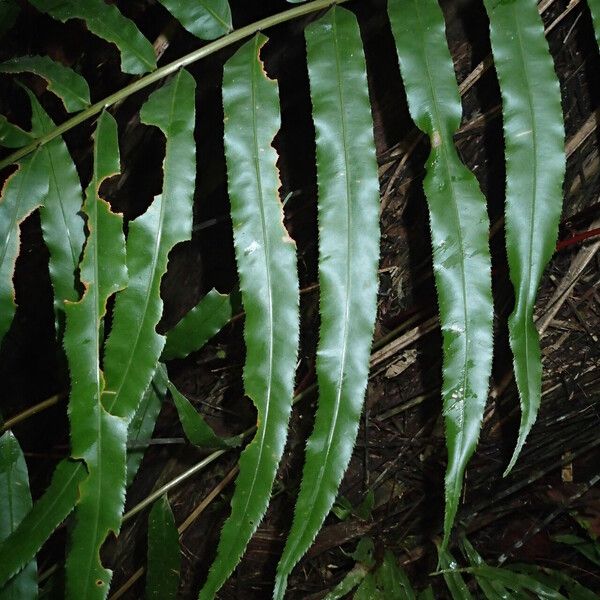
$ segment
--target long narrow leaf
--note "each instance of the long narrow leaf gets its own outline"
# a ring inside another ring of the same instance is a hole
[[[49,188],[44,202],[40,207],[40,214],[43,237],[50,253],[49,264],[50,276],[54,291],[54,303],[58,327],[62,319],[65,301],[76,301],[79,297],[75,283],[76,273],[84,241],[84,222],[80,215],[82,200],[82,192],[75,166],[64,141],[59,137],[41,148],[45,158]],[[34,94],[27,90],[36,122],[40,124],[40,133],[44,134],[54,129],[55,125],[39,103]]]
[[[179,584],[181,561],[181,555],[179,541],[179,536],[172,511],[166,496],[164,496],[155,502],[150,513],[148,523],[148,551],[146,593],[146,600],[172,600],[176,598]]]
[[[352,13],[336,6],[316,23],[307,28],[306,34],[313,115],[316,131],[317,169],[319,192],[319,264],[321,329],[317,357],[317,374],[320,394],[314,429],[307,444],[304,470],[292,526],[277,572],[274,598],[282,599],[288,575],[312,543],[335,499],[341,480],[349,462],[356,437],[367,383],[370,350],[376,313],[377,273],[379,250],[379,197],[378,176],[364,58],[358,25]]]
[[[17,165],[17,170],[5,181],[0,200],[0,343],[12,323],[16,308],[14,295],[13,278],[15,263],[19,250],[20,224],[27,216],[42,204],[48,192],[49,183],[47,174],[45,153],[40,149],[23,159]],[[32,124],[34,128],[39,125],[35,112],[32,116]]]
[[[510,597],[510,593],[497,581],[491,581],[485,578],[476,576],[477,582],[487,600],[504,600]],[[463,538],[461,541],[461,550],[473,568],[476,567],[487,565],[483,559],[467,539]]]
[[[183,69],[169,83],[153,93],[141,109],[141,122],[159,127],[166,137],[166,150],[163,166],[163,190],[144,214],[130,223],[127,244],[127,263],[129,274],[129,284],[126,290],[118,294],[115,303],[113,328],[106,344],[105,371],[107,386],[105,402],[108,411],[130,421],[155,372],[166,338],[155,331],[161,317],[163,305],[160,295],[160,283],[167,266],[169,252],[177,243],[190,239],[192,226],[192,209],[196,171],[194,138],[195,112],[195,83],[193,77]]]
[[[489,18],[494,62],[502,93],[506,158],[506,241],[510,275],[515,291],[515,308],[509,320],[510,342],[514,357],[514,371],[521,402],[522,414],[517,444],[506,472],[511,470],[536,419],[540,402],[542,369],[538,334],[533,321],[534,304],[543,271],[555,249],[562,203],[562,185],[565,171],[564,130],[561,107],[560,89],[544,34],[544,27],[535,3],[524,1],[510,3],[484,0]]]
[[[389,550],[385,553],[383,562],[375,574],[376,581],[379,588],[383,591],[386,598],[401,598],[404,600],[416,600],[416,595],[405,572],[399,567],[396,558]]]
[[[113,327],[105,348],[104,364],[106,385],[102,389],[100,432],[104,432],[95,448],[99,466],[104,466],[104,477],[98,476],[93,484],[111,487],[105,495],[99,487],[89,497],[102,498],[102,505],[76,529],[81,534],[73,544],[73,549],[81,545],[91,552],[93,535],[85,538],[86,529],[95,527],[95,562],[77,566],[83,559],[83,552],[72,555],[71,579],[67,578],[70,598],[103,597],[107,594],[111,573],[100,565],[98,558],[99,547],[110,531],[118,531],[126,487],[126,441],[127,429],[155,372],[165,337],[156,333],[156,326],[161,316],[160,282],[167,266],[168,254],[175,244],[191,237],[192,207],[195,176],[195,148],[193,134],[195,119],[194,79],[185,71],[181,71],[173,80],[152,94],[141,110],[142,122],[160,127],[167,139],[164,166],[163,193],[155,198],[151,206],[141,217],[130,223],[126,249],[129,286],[117,295],[113,316]]]
[[[12,534],[0,543],[0,586],[4,585],[8,580],[22,569],[35,557],[41,547],[56,528],[60,525],[73,509],[79,497],[78,490],[80,484],[86,476],[86,470],[82,463],[64,460],[56,468],[50,485],[41,498],[34,503],[32,508],[22,520]]]
[[[224,439],[218,436],[195,409],[184,395],[170,382],[167,383],[168,387],[176,407],[180,421],[186,436],[191,443],[200,447],[213,448],[229,448],[237,445],[242,441],[238,438]]]
[[[245,391],[258,410],[257,434],[239,458],[239,472],[231,505],[231,514],[223,527],[215,561],[211,567],[207,581],[199,596],[203,600],[212,599],[236,566],[267,507],[277,467],[284,448],[292,399],[299,335],[299,297],[295,248],[282,223],[282,207],[278,197],[277,157],[271,143],[280,126],[280,117],[277,84],[266,77],[258,53],[267,39],[260,34],[240,48],[225,65],[223,91],[225,122],[225,144],[236,257],[246,318],[244,334],[247,354],[244,375]]]
[[[198,0],[191,2],[184,0],[158,0],[177,19],[186,30],[202,40],[212,40],[228,33],[232,30],[232,20],[230,7],[227,0]]]
[[[232,317],[232,308],[230,296],[221,294],[214,289],[208,292],[192,310],[188,313],[168,332],[165,346],[161,356],[162,360],[170,360],[176,358],[184,358],[192,352],[199,350],[206,342],[223,328]]]
[[[124,420],[109,414],[101,404],[105,384],[101,366],[102,324],[108,298],[127,284],[127,272],[125,264],[125,242],[122,227],[122,216],[112,212],[108,203],[99,197],[99,187],[105,179],[118,173],[120,169],[116,121],[105,111],[99,118],[95,135],[93,176],[87,191],[84,208],[89,233],[81,266],[81,280],[86,290],[80,302],[67,304],[64,342],[71,376],[71,391],[69,405],[72,451],[73,457],[84,459],[90,474],[80,487],[81,498],[76,512],[76,522],[72,533],[71,546],[66,565],[67,599],[106,598],[112,573],[101,565],[99,553],[101,545],[110,532],[118,533],[125,492],[119,484],[125,477],[125,455],[127,426]]]
[[[125,73],[140,74],[150,71],[156,68],[155,54],[152,45],[140,32],[134,22],[122,15],[115,5],[108,4],[102,0],[30,0],[32,4],[39,10],[62,22],[75,18],[84,20],[89,30],[96,35],[117,46],[121,55],[121,68]]]
[[[433,261],[443,341],[443,381],[442,392],[448,452],[448,465],[446,475],[446,501],[444,525],[444,546],[447,542],[457,510],[466,466],[476,447],[488,390],[493,346],[492,319],[493,315],[488,237],[489,225],[485,201],[474,176],[461,162],[453,142],[453,135],[460,123],[461,105],[452,62],[446,42],[443,14],[436,0],[390,0],[388,9],[411,115],[419,128],[430,136],[431,147],[424,187],[429,207],[433,253]]]
[[[459,565],[451,554],[446,550],[439,548],[438,551],[440,569],[444,570],[443,575],[444,579],[453,599],[454,600],[474,600],[460,572],[457,571]]]
[[[71,69],[45,56],[23,56],[10,59],[0,64],[0,73],[12,73],[31,72],[45,79],[48,83],[48,90],[57,95],[62,101],[67,111],[71,112],[81,110],[90,105],[90,97],[89,86],[83,77]]]
[[[0,439],[0,540],[5,540],[17,527],[31,509],[32,503],[27,466],[21,449],[14,435],[9,430]],[[25,600],[35,598],[37,594],[37,562],[33,559],[23,570],[4,586],[0,586],[0,597],[4,600]]]
[[[145,451],[145,446],[152,436],[156,421],[167,392],[168,376],[164,365],[159,365],[152,380],[145,393],[128,427],[127,441],[128,447],[126,467],[127,473],[127,487],[131,484],[138,470]]]

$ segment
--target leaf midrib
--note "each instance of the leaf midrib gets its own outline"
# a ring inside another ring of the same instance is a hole
[[[309,505],[312,506],[321,489],[321,483],[330,458],[331,444],[337,426],[343,386],[343,374],[345,370],[348,340],[349,322],[350,293],[352,278],[352,245],[351,241],[352,221],[352,214],[351,205],[353,196],[350,183],[349,172],[349,162],[347,136],[347,127],[344,108],[345,104],[341,73],[340,57],[337,32],[337,19],[334,11],[332,40],[333,38],[337,79],[338,83],[338,99],[340,107],[340,119],[343,142],[344,156],[346,193],[348,200],[346,204],[347,210],[347,221],[346,252],[347,256],[346,267],[346,285],[341,356],[339,373],[336,379],[336,389],[333,419],[329,429],[324,460],[319,470]],[[309,520],[307,520],[301,534],[295,537],[293,545],[286,555],[291,557],[308,529]],[[288,558],[285,571],[289,569],[288,563],[292,560]]]
[[[264,248],[264,256],[268,295],[268,371],[266,397],[264,409],[264,420],[259,428],[260,439],[258,445],[258,455],[249,491],[246,497],[246,502],[242,511],[242,516],[246,515],[250,501],[251,501],[261,465],[266,434],[270,431],[270,427],[268,427],[272,385],[274,336],[273,311],[273,296],[270,272],[270,249],[268,237],[266,233],[266,221],[263,203],[264,192],[262,182],[258,136],[257,132],[256,89],[256,70],[259,59],[258,54],[260,50],[257,37],[254,42],[255,48],[253,55],[257,59],[252,61],[251,84],[251,94],[253,141],[253,163],[256,177],[257,191],[259,199],[259,207],[261,222],[261,230]]]
[[[464,264],[466,254],[462,230],[462,225],[458,208],[458,202],[452,179],[450,168],[450,162],[447,149],[447,143],[453,140],[446,140],[441,126],[442,122],[438,106],[438,99],[435,85],[433,83],[432,74],[427,50],[428,45],[423,35],[424,28],[419,6],[419,0],[412,0],[420,26],[419,29],[424,50],[423,54],[427,73],[427,80],[433,102],[432,108],[438,127],[436,128],[440,136],[441,142],[442,165],[446,173],[446,179],[451,195],[455,218],[458,225],[456,229],[461,258],[459,262],[462,297],[465,341],[464,364],[462,371],[462,398],[460,404],[460,427],[458,427],[457,441],[462,453],[464,441],[464,427],[466,402],[468,363],[470,340],[470,329],[468,316],[466,275]],[[457,485],[461,486],[460,477],[456,478],[454,493],[457,492]]]
[[[155,239],[154,250],[151,263],[152,278],[147,287],[144,300],[142,317],[139,322],[139,326],[136,331],[135,340],[127,361],[126,368],[122,370],[122,374],[119,385],[112,395],[112,400],[109,406],[106,407],[111,414],[119,398],[136,353],[144,323],[146,319],[152,290],[153,290],[156,277],[156,267],[162,241],[162,236],[164,221],[165,208],[166,202],[164,201],[168,194],[164,192],[170,187],[168,183],[169,179],[165,168],[165,179],[160,197],[160,215],[158,231]],[[178,89],[180,82],[180,77],[177,77],[174,82],[174,90],[172,96],[168,124],[163,133],[166,139],[166,146],[164,163],[165,167],[167,163],[167,158],[172,142],[170,138],[170,133],[175,111],[175,101],[178,95]]]

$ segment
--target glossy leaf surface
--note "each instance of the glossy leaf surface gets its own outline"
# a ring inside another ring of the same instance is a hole
[[[232,316],[232,308],[230,296],[221,294],[212,288],[195,307],[191,310],[168,332],[165,346],[161,356],[162,360],[170,360],[176,358],[184,358],[204,346],[208,340],[218,333],[228,322]]]
[[[66,569],[67,599],[106,598],[112,573],[101,565],[99,553],[100,547],[110,532],[118,533],[125,492],[119,484],[125,477],[125,454],[127,427],[123,420],[108,413],[101,402],[105,384],[101,366],[101,355],[103,323],[108,298],[127,284],[127,272],[125,262],[125,241],[122,228],[122,217],[112,212],[108,203],[99,196],[99,187],[105,179],[120,171],[116,121],[105,111],[99,118],[95,135],[93,176],[87,191],[84,209],[89,233],[81,265],[81,279],[85,292],[81,300],[66,306],[66,326],[64,340],[71,378],[71,391],[69,405],[72,457],[85,460],[89,475],[80,487],[81,498],[77,508]]]
[[[465,468],[476,447],[488,391],[493,345],[492,321],[493,315],[488,237],[489,224],[485,200],[474,176],[461,162],[454,145],[453,136],[461,121],[461,104],[452,62],[446,42],[444,20],[437,0],[389,0],[388,9],[411,115],[417,126],[430,137],[431,151],[427,164],[427,174],[423,184],[429,208],[433,253],[433,262],[443,340],[443,379],[442,394],[448,452],[448,463],[446,475],[445,545],[451,530],[460,498]]]
[[[191,2],[184,0],[158,0],[162,5],[177,19],[186,30],[202,40],[212,40],[228,33],[232,30],[232,19],[230,7],[227,0],[198,0]]]
[[[50,254],[49,263],[50,276],[54,291],[54,304],[57,317],[57,328],[59,328],[64,312],[64,301],[77,301],[79,297],[75,283],[77,269],[84,242],[84,222],[80,215],[82,202],[82,190],[74,163],[62,138],[57,138],[40,149],[45,157],[49,188],[44,202],[40,207],[40,214],[43,237]],[[33,93],[27,90],[41,135],[55,128],[54,124],[42,107]]]
[[[8,579],[25,567],[36,555],[41,547],[56,528],[60,525],[73,509],[79,497],[78,490],[80,484],[86,476],[86,471],[82,463],[67,460],[63,460],[57,466],[50,485],[41,498],[34,503],[32,509],[21,521],[13,533],[0,543],[0,586],[4,585]]]
[[[147,389],[128,427],[127,442],[128,446],[126,467],[127,475],[127,487],[131,484],[138,470],[146,449],[146,445],[150,440],[167,391],[168,376],[164,365],[159,365],[150,384]]]
[[[544,27],[535,3],[527,2],[498,3],[494,0],[484,0],[490,22],[490,30],[494,62],[502,93],[506,166],[506,206],[505,215],[506,245],[511,278],[515,291],[515,306],[509,321],[510,342],[514,358],[514,373],[520,397],[522,414],[517,444],[507,472],[512,468],[537,417],[541,396],[542,365],[538,334],[533,319],[534,304],[543,272],[555,249],[562,204],[562,186],[566,166],[560,89],[544,34]]]
[[[446,584],[451,595],[454,600],[474,600],[470,592],[467,585],[464,580],[461,573],[456,570],[460,567],[453,556],[446,550],[438,548],[439,568],[444,571],[443,576]]]
[[[304,470],[292,526],[277,572],[275,598],[283,598],[287,576],[312,543],[334,502],[340,482],[349,462],[355,441],[367,383],[370,351],[376,313],[377,273],[379,253],[379,185],[365,64],[358,24],[352,13],[336,6],[317,22],[306,29],[307,52],[316,139],[318,189],[320,310],[321,326],[316,366],[319,390],[318,407],[313,431],[307,443]]]
[[[90,102],[89,86],[83,77],[71,69],[45,56],[22,56],[0,63],[0,73],[17,73],[28,72],[33,73],[45,79],[48,83],[48,89],[60,98],[68,112],[81,110],[89,106]]]
[[[12,322],[16,309],[13,282],[14,267],[18,255],[20,234],[19,227],[22,221],[32,212],[42,204],[46,197],[49,185],[44,151],[39,149],[32,154],[21,160],[17,165],[17,170],[5,181],[0,198],[0,342],[2,341]],[[36,115],[32,114],[32,124],[36,128]]]
[[[32,500],[29,488],[29,479],[27,467],[23,454],[18,442],[12,433],[8,431],[0,437],[0,541],[5,540],[17,527],[30,510],[32,506]],[[37,563],[33,559],[26,567],[5,585],[0,587],[0,597],[4,600],[17,600],[33,598],[37,596]]]
[[[225,147],[235,251],[246,318],[244,333],[247,354],[244,369],[244,391],[258,409],[257,434],[241,455],[239,462],[240,469],[231,503],[231,513],[223,527],[216,557],[200,595],[203,600],[212,599],[234,569],[266,510],[278,464],[284,448],[292,399],[299,335],[299,297],[295,248],[282,223],[282,208],[278,195],[279,179],[276,165],[277,157],[271,143],[280,126],[280,116],[277,84],[269,79],[263,69],[258,53],[267,38],[259,34],[241,47],[225,65],[223,89],[225,124]]]
[[[148,523],[148,552],[146,590],[146,600],[174,600],[177,596],[181,564],[181,554],[179,542],[179,536],[172,511],[166,496],[164,496],[155,502],[150,512]]]
[[[155,54],[152,45],[141,33],[133,22],[122,14],[115,5],[106,3],[102,0],[87,0],[83,2],[79,0],[31,0],[31,4],[41,11],[62,22],[75,18],[84,20],[89,30],[96,35],[107,41],[116,45],[121,55],[121,68],[125,73],[140,74],[150,71],[156,68]]]
[[[141,119],[144,124],[157,126],[166,136],[166,150],[163,165],[163,191],[154,200],[145,213],[130,223],[126,249],[129,284],[126,290],[118,294],[115,303],[113,328],[106,344],[105,370],[107,385],[105,403],[109,411],[124,418],[127,422],[131,420],[152,378],[166,339],[155,331],[162,314],[163,303],[160,297],[160,283],[167,266],[169,252],[177,243],[190,239],[192,226],[192,209],[196,171],[194,138],[195,112],[195,83],[193,77],[183,69],[173,79],[153,93],[142,108]]]

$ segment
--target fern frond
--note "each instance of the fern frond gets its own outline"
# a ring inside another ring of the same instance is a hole
[[[513,467],[536,419],[541,398],[542,365],[538,334],[533,321],[534,303],[543,272],[555,249],[562,206],[562,187],[566,165],[560,89],[544,34],[543,24],[535,4],[528,2],[499,3],[492,0],[484,0],[489,18],[494,62],[502,93],[506,166],[506,245],[511,278],[515,292],[515,308],[509,320],[510,343],[514,358],[514,373],[520,397],[522,414],[517,443],[506,473]]]
[[[225,120],[225,146],[235,250],[243,302],[246,315],[244,334],[247,355],[244,370],[245,392],[258,410],[256,435],[239,457],[239,471],[231,504],[231,513],[223,527],[215,561],[199,596],[201,600],[212,599],[234,569],[267,508],[277,467],[284,449],[292,398],[299,337],[299,297],[295,247],[283,225],[282,207],[278,195],[279,180],[276,164],[277,156],[271,144],[281,124],[277,84],[266,75],[259,57],[260,50],[267,38],[259,33],[254,39],[242,46],[226,64],[224,70],[223,97]]]
[[[429,208],[433,253],[433,262],[443,340],[443,381],[442,392],[448,454],[446,477],[446,501],[444,525],[446,545],[454,520],[460,498],[465,468],[476,447],[488,390],[493,348],[493,316],[490,257],[488,245],[489,222],[484,198],[474,176],[461,162],[453,142],[453,135],[461,121],[461,103],[452,62],[446,42],[444,18],[436,0],[390,0],[388,10],[411,115],[417,126],[430,137],[431,151],[427,164],[427,174],[423,184]]]
[[[323,17],[306,29],[308,63],[316,138],[318,188],[320,309],[321,325],[317,359],[319,398],[314,429],[307,443],[304,469],[292,526],[277,572],[274,598],[283,599],[288,575],[310,546],[332,506],[355,443],[368,377],[370,350],[376,314],[377,274],[379,251],[379,185],[364,56],[357,22],[353,14],[341,7],[334,7]]]

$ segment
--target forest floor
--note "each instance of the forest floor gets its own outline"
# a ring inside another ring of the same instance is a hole
[[[541,335],[544,370],[542,409],[522,456],[510,477],[502,478],[516,438],[519,410],[505,323],[513,302],[506,264],[503,233],[504,169],[500,94],[490,55],[486,16],[479,1],[442,2],[448,25],[448,39],[461,89],[465,117],[455,138],[462,158],[475,173],[489,201],[496,315],[496,349],[491,392],[478,448],[468,470],[457,532],[465,534],[489,563],[520,561],[559,567],[600,593],[600,578],[572,548],[553,539],[560,534],[600,536],[600,490],[594,487],[600,474],[600,241],[571,239],[580,232],[600,227],[600,135],[597,125],[600,103],[600,61],[588,10],[583,2],[543,0],[543,16],[561,84],[566,124],[568,165],[559,247],[544,277],[535,312]],[[437,598],[445,598],[444,585],[432,574],[437,564],[435,542],[441,534],[446,450],[441,412],[441,335],[437,325],[427,209],[421,186],[429,143],[410,122],[389,27],[381,1],[356,3],[367,57],[381,184],[381,252],[376,345],[358,441],[336,505],[312,547],[290,579],[289,599],[320,599],[356,564],[350,554],[364,535],[373,538],[377,557],[389,549],[400,559],[416,588],[434,583]],[[293,193],[286,205],[286,223],[299,248],[303,334],[297,393],[315,383],[314,360],[318,331],[316,184],[312,126],[301,22],[272,30],[264,55],[267,72],[280,81],[283,131],[277,138],[283,197]],[[163,327],[175,323],[212,286],[226,293],[235,287],[235,268],[227,196],[222,144],[221,68],[229,54],[220,54],[191,68],[199,85],[198,180],[195,239],[173,251],[163,290],[166,306]],[[0,375],[7,398],[2,409],[8,416],[67,388],[64,364],[51,340],[52,310],[39,314],[39,300],[50,293],[38,220],[34,215],[23,226],[24,252],[17,264],[18,318],[0,357]],[[240,382],[244,353],[241,317],[230,324],[200,352],[169,364],[170,377],[220,434],[236,434],[253,424],[255,415]],[[317,398],[309,393],[293,412],[285,459],[280,468],[270,508],[236,572],[220,593],[222,599],[269,599],[275,569],[289,526],[301,471],[304,441],[311,428]],[[228,513],[238,455],[232,451],[172,491],[169,496],[177,524],[193,515],[182,539],[184,557],[181,598],[193,598],[213,558],[221,525]],[[163,147],[135,121],[140,99],[132,98],[116,110],[120,125],[128,130],[121,149],[128,176],[108,187],[113,206],[132,218],[141,212],[161,185],[150,173],[159,170]],[[173,404],[164,404],[154,435],[177,443],[150,445],[128,499],[128,508],[202,458],[204,452],[185,443]],[[64,402],[20,425],[18,433],[28,460],[34,495],[44,488],[55,461],[68,451],[68,428]],[[145,561],[146,512],[139,513],[104,550],[106,561],[116,570],[112,589],[122,598],[140,598],[143,578],[131,579]],[[36,14],[38,35],[15,36],[1,54],[45,53],[73,61],[90,38],[74,24],[70,38],[59,38],[54,23]],[[84,74],[100,98],[113,89],[114,58],[101,43],[85,49]],[[167,28],[141,0],[126,8],[151,39]],[[90,169],[88,124],[67,139],[82,175]],[[232,1],[240,25],[283,7],[274,1],[252,9]],[[172,37],[164,60],[186,53],[196,42],[179,30]],[[41,571],[53,564],[66,534],[59,530],[41,556]],[[0,103],[14,107],[13,91],[0,91]]]

